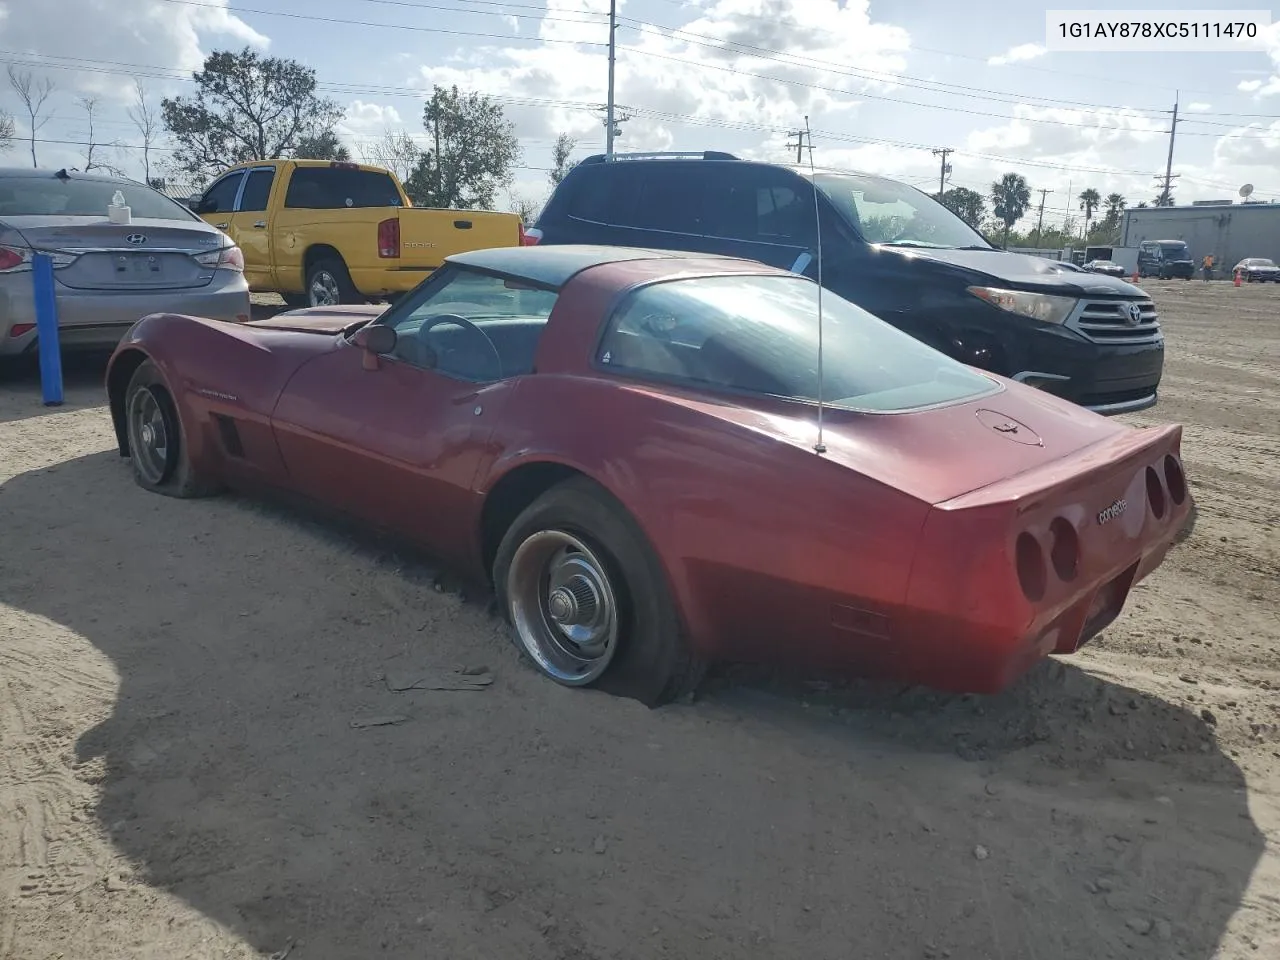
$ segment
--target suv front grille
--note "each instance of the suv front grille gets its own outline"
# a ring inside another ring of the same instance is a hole
[[[1090,340],[1100,343],[1143,343],[1155,341],[1161,333],[1156,306],[1151,300],[1093,301],[1082,301],[1073,320],[1068,323]],[[1136,323],[1131,320],[1130,306],[1136,303],[1140,309],[1140,319]]]

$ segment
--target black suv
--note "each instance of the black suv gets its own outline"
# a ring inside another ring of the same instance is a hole
[[[1187,244],[1179,239],[1140,242],[1138,252],[1137,267],[1140,278],[1153,276],[1163,279],[1181,278],[1187,280],[1193,279],[1196,266]]]
[[[802,167],[739,160],[728,153],[638,154],[588,157],[572,169],[553,194],[525,242],[547,244],[605,244],[720,254],[748,258],[817,278],[818,227],[821,223],[822,283],[829,289],[956,359],[1031,384],[1105,414],[1136,411],[1156,404],[1165,345],[1154,303],[1138,288],[1114,277],[1061,271],[1053,261],[997,250],[953,213],[923,192],[895,181],[871,175],[819,171],[813,176]]]

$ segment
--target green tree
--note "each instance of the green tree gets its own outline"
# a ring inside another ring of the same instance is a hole
[[[247,47],[240,51],[215,51],[206,58],[202,70],[193,73],[196,89],[195,95],[163,99],[161,107],[165,127],[176,143],[173,166],[195,177],[211,177],[234,164],[250,160],[297,157],[299,148],[337,143],[332,130],[344,112],[337,102],[317,96],[315,71],[294,60],[262,56]]]
[[[557,138],[553,147],[553,166],[548,175],[553,187],[558,186],[576,164],[569,159],[578,142],[567,134],[561,133]]]
[[[942,204],[975,229],[979,228],[986,213],[986,205],[985,200],[978,192],[962,187],[954,187],[944,192],[939,199]]]
[[[1084,235],[1087,239],[1089,232],[1089,225],[1095,212],[1102,204],[1101,196],[1095,188],[1089,188],[1079,193],[1079,207],[1084,213]]]
[[[1009,173],[991,185],[991,199],[995,216],[1003,226],[1003,241],[1001,245],[1007,248],[1012,225],[1024,216],[1031,203],[1030,188],[1025,178],[1021,174]]]
[[[406,184],[406,189],[415,205],[442,208],[492,208],[498,189],[511,183],[513,169],[520,157],[520,147],[511,122],[507,120],[501,106],[488,97],[477,93],[461,94],[456,85],[448,89],[436,85],[424,108],[424,126],[427,132],[426,149]]]
[[[341,162],[351,162],[351,154],[348,148],[339,140],[335,131],[327,130],[317,134],[306,136],[300,139],[293,153],[296,159],[326,160]]]

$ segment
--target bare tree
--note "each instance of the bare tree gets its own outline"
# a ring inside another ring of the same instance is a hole
[[[532,199],[528,197],[509,190],[508,195],[508,202],[511,212],[516,213],[526,225],[531,224],[536,218],[544,202]]]
[[[370,147],[366,152],[367,162],[390,169],[403,182],[407,181],[420,161],[423,154],[422,147],[406,132],[387,129],[381,139]]]
[[[147,91],[140,79],[135,78],[135,102],[127,111],[130,118],[142,138],[142,146],[144,170],[144,182],[150,183],[151,179],[150,153],[162,130],[161,119],[154,104],[149,100]]]
[[[15,123],[11,115],[6,112],[0,111],[0,152],[4,152],[12,148],[16,133]]]
[[[17,71],[11,63],[7,69],[8,78],[28,114],[30,135],[30,145],[33,167],[38,166],[36,149],[37,135],[49,118],[43,112],[45,104],[55,88],[54,83],[47,78],[41,78],[38,82],[29,71]]]
[[[106,149],[119,148],[117,143],[102,144],[97,142],[95,123],[100,97],[82,96],[76,100],[86,114],[87,122],[87,138],[83,154],[85,161],[83,169],[85,173],[97,169],[112,175],[121,175],[121,170],[102,159]]]

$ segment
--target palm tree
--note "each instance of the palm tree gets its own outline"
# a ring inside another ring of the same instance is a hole
[[[1004,225],[1002,246],[1007,247],[1009,234],[1014,223],[1023,217],[1030,205],[1031,197],[1029,185],[1024,177],[1015,173],[1008,173],[992,184],[991,193],[994,214]]]
[[[1102,203],[1100,195],[1096,189],[1088,188],[1079,195],[1080,208],[1084,213],[1084,230],[1083,235],[1086,241],[1089,233],[1089,225],[1094,213]]]
[[[1104,202],[1107,212],[1107,216],[1114,221],[1118,221],[1126,206],[1126,200],[1124,196],[1118,193],[1111,193],[1106,198]]]

